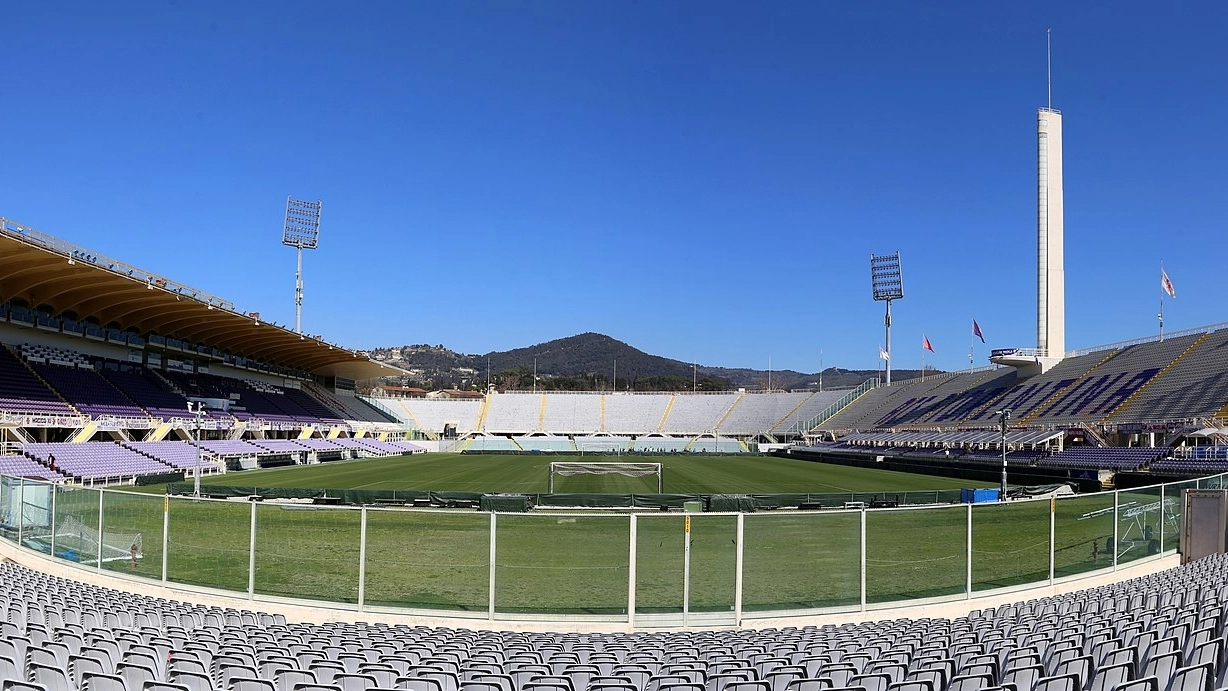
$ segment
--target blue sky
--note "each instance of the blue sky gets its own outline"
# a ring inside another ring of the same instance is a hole
[[[925,362],[948,370],[967,367],[971,321],[975,316],[990,343],[976,346],[979,365],[992,347],[1035,346],[1036,108],[1045,105],[1045,29],[1053,27],[1053,106],[1064,114],[1068,348],[1076,348],[1155,334],[1161,259],[1179,294],[1164,305],[1167,331],[1225,321],[1220,255],[1228,211],[1227,7],[1221,4],[1087,3],[748,2],[595,0],[587,2],[8,3],[0,14],[6,33],[0,73],[0,215],[216,294],[283,324],[293,324],[294,252],[279,244],[286,196],[324,201],[319,249],[306,255],[304,330],[355,349],[425,342],[475,354],[513,348],[588,331],[603,332],[652,353],[712,365],[801,370],[825,366],[876,368],[883,307],[870,299],[869,255],[902,252],[906,298],[894,304],[895,367],[917,367],[923,332],[938,351]]]

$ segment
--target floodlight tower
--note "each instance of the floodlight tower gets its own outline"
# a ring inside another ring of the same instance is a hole
[[[313,249],[317,248],[322,201],[311,202],[295,200],[288,195],[282,244],[297,248],[296,297],[295,331],[302,334],[301,311],[303,296],[302,263],[304,249]]]
[[[904,298],[899,250],[895,254],[885,255],[871,255],[871,270],[873,297],[874,301],[885,301],[886,305],[885,323],[886,383],[891,384],[891,300]]]

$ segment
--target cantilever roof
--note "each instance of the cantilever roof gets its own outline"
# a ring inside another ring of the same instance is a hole
[[[23,299],[33,308],[48,306],[54,314],[74,313],[82,320],[93,317],[104,325],[115,323],[121,327],[204,345],[244,357],[325,376],[338,376],[356,380],[403,373],[397,368],[370,360],[367,356],[237,312],[231,302],[103,256],[84,251],[74,245],[0,218],[0,300]]]

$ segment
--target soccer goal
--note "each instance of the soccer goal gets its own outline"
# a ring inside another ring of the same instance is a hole
[[[549,493],[555,493],[556,477],[566,478],[586,475],[593,476],[615,475],[627,477],[656,477],[656,493],[662,493],[662,463],[589,462],[551,462],[549,468]]]
[[[143,541],[141,533],[125,533],[107,530],[100,543],[97,529],[90,527],[74,516],[67,516],[55,525],[54,538],[54,549],[58,555],[74,555],[76,561],[86,563],[109,562],[135,560],[143,558]]]

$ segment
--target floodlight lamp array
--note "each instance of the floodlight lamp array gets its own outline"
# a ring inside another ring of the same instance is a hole
[[[313,249],[317,248],[322,202],[318,201],[313,202],[297,200],[288,197],[283,238],[283,244],[289,246],[305,249]]]
[[[903,298],[902,274],[899,251],[895,253],[887,255],[871,255],[871,272],[873,295],[874,301],[886,301]]]

